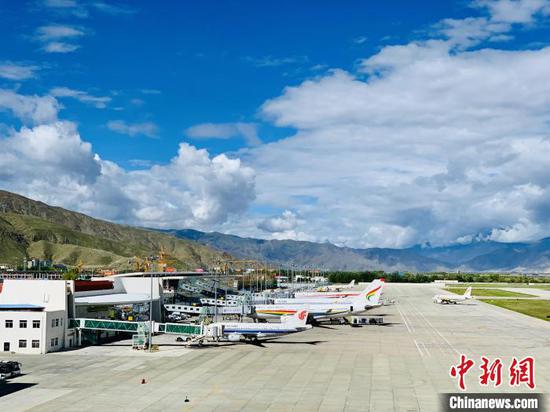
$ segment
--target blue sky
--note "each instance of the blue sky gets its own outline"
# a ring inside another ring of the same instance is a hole
[[[261,237],[329,241],[342,245],[403,247],[427,241],[437,244],[464,242],[482,236],[502,241],[531,240],[550,234],[544,212],[548,187],[533,153],[544,153],[546,101],[532,83],[545,81],[549,6],[547,0],[407,1],[359,1],[342,3],[330,1],[125,2],[66,0],[1,2],[0,91],[0,143],[5,145],[4,167],[25,156],[27,143],[54,156],[64,147],[67,158],[61,164],[44,156],[33,160],[37,170],[0,175],[3,188],[103,218],[133,224],[163,227],[191,227]],[[522,166],[511,159],[519,159],[532,167],[511,180],[508,170]],[[165,197],[152,202],[143,192],[150,192]],[[531,125],[528,134],[519,133],[524,120]],[[487,205],[482,213],[471,205]],[[522,120],[504,127],[515,116]],[[456,210],[458,197],[465,204]],[[42,182],[45,173],[54,175]]]
[[[3,39],[2,60],[27,61],[42,66],[37,77],[21,85],[20,92],[44,94],[54,87],[65,87],[112,99],[103,111],[70,99],[63,99],[63,117],[78,122],[81,135],[92,143],[102,157],[131,166],[130,159],[144,159],[166,163],[173,155],[187,128],[199,123],[258,122],[262,140],[267,142],[289,136],[289,130],[275,128],[258,117],[257,111],[264,101],[280,94],[284,87],[298,84],[308,78],[320,75],[330,68],[340,68],[353,71],[359,58],[375,53],[382,45],[396,43],[411,38],[416,30],[422,29],[446,16],[464,13],[463,6],[449,2],[426,2],[413,6],[408,1],[382,2],[351,2],[345,8],[332,1],[276,2],[166,2],[161,6],[148,2],[115,3],[121,12],[106,13],[89,6],[87,18],[75,16],[73,7],[47,7],[47,3],[5,2],[0,9],[5,21],[0,30]],[[32,40],[38,27],[52,24],[74,27],[84,33],[74,41],[81,47],[73,53],[44,53],[39,42]],[[141,136],[130,139],[108,130],[104,125],[111,119],[121,119],[129,123],[154,122],[158,127],[158,141]],[[245,143],[239,138],[228,140],[205,140],[193,143],[215,154],[238,149]],[[157,90],[159,94],[143,94],[142,89]]]

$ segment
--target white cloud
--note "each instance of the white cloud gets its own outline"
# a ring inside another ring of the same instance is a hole
[[[288,231],[277,232],[271,233],[270,239],[281,240],[289,240],[302,241],[315,242],[319,240],[315,237],[304,232],[298,232],[294,230],[286,230]]]
[[[182,143],[177,154],[167,165],[144,166],[142,170],[128,171],[95,155],[66,123],[57,121],[58,103],[51,97],[21,96],[11,91],[0,92],[0,106],[38,127],[24,128],[1,138],[1,163],[9,165],[0,181],[6,188],[101,217],[129,223],[163,227],[223,228],[237,234],[262,235],[268,232],[271,238],[326,240],[349,246],[406,246],[428,240],[434,245],[452,242],[463,242],[480,237],[506,241],[529,240],[550,235],[550,179],[547,169],[550,152],[550,72],[550,47],[530,50],[495,50],[493,41],[509,40],[520,23],[535,24],[545,17],[547,2],[478,2],[482,16],[439,22],[434,38],[383,48],[373,56],[364,56],[357,74],[337,69],[293,87],[287,87],[281,95],[263,103],[259,114],[278,126],[296,129],[287,139],[242,150],[243,163],[222,155],[211,158],[207,152]],[[228,138],[245,135],[236,123],[204,124],[186,130],[192,138]],[[256,197],[256,205],[290,211],[274,217],[257,212],[238,218]],[[47,153],[57,153],[60,144],[75,161],[49,164]],[[130,124],[117,120],[114,127],[125,133],[140,133]],[[36,155],[29,153],[39,136],[46,136]],[[74,166],[78,161],[89,166],[83,174]],[[151,196],[151,188],[163,197]],[[60,173],[46,174],[57,167]]]
[[[8,110],[24,122],[28,123],[37,124],[56,121],[59,107],[58,101],[50,96],[26,96],[18,94],[10,90],[0,89],[0,110]]]
[[[356,44],[360,45],[366,43],[368,39],[366,36],[359,36],[354,38],[353,37],[352,41],[355,45]]]
[[[71,26],[61,25],[45,25],[47,26],[42,26],[37,29],[37,39],[45,42],[51,40],[66,39],[80,37],[85,34],[83,30]]]
[[[50,90],[50,94],[56,97],[64,98],[65,97],[73,98],[83,103],[90,104],[98,108],[105,108],[107,104],[111,101],[111,98],[107,96],[95,96],[91,95],[86,92],[65,87],[57,87]]]
[[[95,11],[115,16],[116,15],[126,15],[133,14],[137,11],[124,4],[115,4],[112,2],[107,3],[102,1],[81,3],[81,2],[74,0],[44,0],[43,5],[51,11],[54,11],[61,14],[67,14],[82,18],[86,18],[89,17],[90,11]]]
[[[75,51],[81,47],[79,45],[61,42],[54,41],[48,43],[43,46],[43,50],[46,52],[51,53],[69,53]]]
[[[473,3],[479,7],[487,8],[491,16],[492,20],[513,23],[530,23],[534,21],[537,15],[546,15],[550,14],[550,3],[546,0],[479,0]]]
[[[72,52],[80,48],[80,45],[76,44],[75,41],[86,34],[83,29],[65,25],[56,24],[54,25],[48,25],[42,26],[37,29],[35,39],[42,43],[43,45],[42,49],[49,53],[67,53]]]
[[[548,234],[547,231],[542,228],[537,224],[530,221],[522,217],[517,223],[505,228],[496,228],[492,230],[488,238],[493,241],[506,242],[515,242],[522,241],[526,239],[539,239]]]
[[[0,62],[0,77],[10,80],[24,80],[36,77],[36,72],[39,68],[38,66],[21,63],[14,62],[10,61]]]
[[[127,123],[122,120],[114,120],[107,123],[107,127],[111,130],[117,133],[124,134],[128,135],[132,137],[139,135],[144,135],[153,138],[157,137],[158,133],[158,128],[153,122],[131,123]]]
[[[378,224],[375,223],[368,226],[360,244],[361,247],[381,247],[398,248],[413,243],[417,238],[416,230],[410,227],[382,223]]]
[[[130,197],[138,200],[139,207],[134,210],[136,219],[144,224],[165,227],[192,227],[217,224],[226,220],[230,215],[245,211],[254,196],[254,173],[251,168],[243,167],[238,159],[230,159],[223,154],[210,159],[206,150],[199,150],[185,143],[181,143],[176,157],[166,166],[154,166],[145,171],[128,172],[125,177],[118,180]],[[163,193],[162,198],[149,195],[152,187],[156,192]]]
[[[550,234],[550,213],[545,213],[550,204],[550,179],[546,170],[550,151],[550,127],[547,122],[550,105],[550,48],[510,51],[489,49],[467,50],[465,45],[489,39],[486,32],[475,35],[476,22],[464,21],[462,26],[474,34],[448,36],[455,40],[435,39],[385,47],[361,62],[360,75],[340,70],[286,89],[281,96],[267,101],[261,108],[262,115],[277,126],[295,128],[297,132],[288,138],[245,151],[244,160],[257,170],[257,204],[296,210],[311,235],[349,246],[406,246],[428,240],[437,245],[475,237],[479,233],[491,233],[494,240],[529,240]],[[491,33],[508,34],[510,18],[489,16],[479,28]],[[492,23],[504,23],[498,30]]]
[[[296,228],[298,224],[298,220],[296,214],[289,210],[285,210],[280,216],[276,216],[268,218],[264,220],[258,224],[258,228],[267,232],[273,233],[278,232],[283,232],[292,230]]]
[[[254,171],[242,165],[238,159],[231,159],[224,155],[210,157],[207,152],[182,143],[176,156],[166,165],[147,166],[141,170],[127,171],[115,163],[101,159],[93,150],[91,144],[82,140],[74,123],[56,120],[56,109],[46,117],[37,107],[48,105],[50,110],[59,108],[53,97],[22,96],[10,91],[1,91],[0,96],[0,107],[11,109],[24,120],[30,119],[35,123],[40,123],[33,127],[22,127],[18,130],[10,129],[0,137],[0,181],[3,189],[10,190],[30,197],[102,218],[111,219],[130,224],[159,227],[199,227],[220,224],[233,215],[243,213],[254,197]],[[163,196],[151,195],[152,188]]]
[[[435,26],[440,33],[447,37],[450,45],[466,48],[477,44],[482,41],[487,40],[493,41],[502,40],[503,33],[510,31],[511,27],[509,22],[493,21],[484,17],[477,18],[453,19],[445,19]]]
[[[95,2],[90,5],[95,9],[106,14],[113,15],[128,15],[136,13],[136,10],[131,8],[126,5],[121,5],[113,4],[112,2],[108,3],[104,2]]]
[[[438,32],[448,39],[448,44],[454,47],[465,48],[474,46],[483,41],[507,41],[514,38],[510,35],[503,34],[511,31],[514,24],[531,24],[536,22],[539,17],[550,15],[550,2],[546,0],[477,0],[470,4],[486,12],[486,16],[480,17],[470,17],[462,19],[444,19],[434,26]]]
[[[240,136],[244,138],[248,145],[253,146],[261,144],[261,141],[258,136],[257,127],[256,123],[248,123],[239,122],[235,123],[205,123],[196,125],[189,128],[185,131],[186,136],[195,139],[209,138],[222,139],[227,139]]]
[[[88,11],[85,7],[75,0],[44,0],[43,4],[46,8],[50,9],[59,13],[72,15],[77,17],[84,18],[88,17]]]
[[[5,138],[0,139],[2,172],[1,180],[4,184],[12,182],[27,182],[31,188],[38,182],[54,186],[60,181],[71,181],[71,187],[80,186],[94,182],[100,172],[100,166],[91,149],[91,144],[81,140],[73,123],[56,121],[57,122],[39,125],[32,128],[25,127]],[[56,190],[70,190],[65,187]]]
[[[151,160],[145,159],[131,159],[130,161],[129,159],[129,164],[135,167],[140,168],[147,168],[151,167],[153,163]]]

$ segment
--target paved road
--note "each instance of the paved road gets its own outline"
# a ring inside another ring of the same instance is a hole
[[[449,368],[457,362],[461,352],[479,362],[479,356],[501,357],[506,365],[511,357],[536,356],[537,388],[550,388],[550,323],[475,301],[460,305],[437,305],[431,302],[432,295],[442,292],[431,285],[388,285],[386,295],[397,300],[397,304],[377,309],[377,313],[384,314],[388,325],[353,328],[346,326],[331,326],[312,330],[258,346],[235,344],[197,349],[187,349],[175,344],[173,337],[161,337],[172,346],[163,346],[159,354],[134,353],[127,346],[113,345],[43,356],[18,356],[28,374],[14,381],[20,390],[0,398],[0,410],[63,411],[115,410],[120,411],[264,411],[439,411],[438,393],[457,392],[456,384],[448,374]],[[466,379],[471,392],[490,391],[478,385],[476,373]],[[144,377],[147,384],[139,383]]]

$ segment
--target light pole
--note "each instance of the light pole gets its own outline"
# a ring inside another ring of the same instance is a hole
[[[219,272],[217,270],[216,272],[214,281],[215,295],[215,302],[214,306],[215,310],[214,315],[214,322],[217,323],[218,317],[218,293],[218,282],[219,284],[218,276]]]
[[[153,303],[153,277],[151,272],[150,277],[150,294],[149,323],[149,352],[152,352],[152,331]]]

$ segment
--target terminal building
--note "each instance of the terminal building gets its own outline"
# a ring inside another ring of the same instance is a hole
[[[92,343],[114,336],[117,332],[102,330],[85,331],[76,328],[74,319],[134,320],[146,321],[149,317],[149,302],[153,301],[153,320],[160,321],[162,316],[162,289],[160,279],[118,277],[111,280],[102,279],[86,281],[5,279],[0,285],[0,351],[27,354],[42,354],[77,347],[86,341]]]

